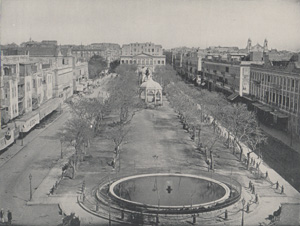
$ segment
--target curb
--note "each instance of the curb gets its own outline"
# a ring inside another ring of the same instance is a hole
[[[80,202],[80,199],[78,195],[77,197],[77,203],[82,209],[91,214],[99,218],[106,219],[104,220],[109,220],[109,218],[102,216],[101,215],[96,213],[93,211],[92,211],[85,206]],[[111,222],[121,223],[119,224],[126,225],[132,225],[132,223],[123,221],[120,221],[115,219],[111,219],[110,218]]]

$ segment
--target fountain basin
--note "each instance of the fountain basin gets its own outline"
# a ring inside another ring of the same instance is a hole
[[[161,208],[169,209],[192,208],[208,208],[224,202],[230,197],[230,189],[226,184],[214,179],[200,175],[168,173],[159,173],[157,174],[149,174],[137,175],[123,178],[112,183],[109,189],[109,195],[116,201],[124,206],[135,206],[139,207],[160,209]]]

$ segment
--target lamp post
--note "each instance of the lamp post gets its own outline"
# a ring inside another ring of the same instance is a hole
[[[21,146],[23,146],[23,137],[24,139],[23,129],[21,129]]]
[[[242,219],[241,226],[244,226],[244,210],[245,200],[243,197],[242,202],[243,207],[242,210]]]
[[[61,159],[63,159],[63,152],[62,143],[63,143],[62,139],[60,139],[61,151]]]
[[[32,199],[32,176],[30,173],[29,177],[30,189],[30,202]]]

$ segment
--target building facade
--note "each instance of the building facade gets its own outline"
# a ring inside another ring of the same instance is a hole
[[[80,61],[76,61],[75,57],[71,55],[71,51],[61,53],[58,47],[52,46],[50,47],[36,47],[26,48],[27,55],[2,55],[1,60],[1,120],[0,143],[0,150],[1,150],[12,144],[14,140],[18,138],[20,132],[27,133],[36,125],[48,115],[62,105],[62,101],[73,95],[73,82],[77,80],[88,79],[88,67],[87,62]],[[7,140],[4,135],[8,132],[13,133],[12,139]]]
[[[276,66],[276,63],[271,61],[266,60],[264,65],[251,65],[250,95],[258,101],[255,105],[260,117],[262,117],[269,123],[282,129],[291,131],[298,136],[300,135],[300,124],[299,111],[300,99],[299,95],[300,85],[300,54],[298,54],[285,66]]]

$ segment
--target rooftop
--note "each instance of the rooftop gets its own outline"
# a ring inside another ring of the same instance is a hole
[[[151,78],[150,77],[147,81],[141,84],[140,88],[151,89],[163,90],[162,89],[162,88],[160,84],[156,82]]]

